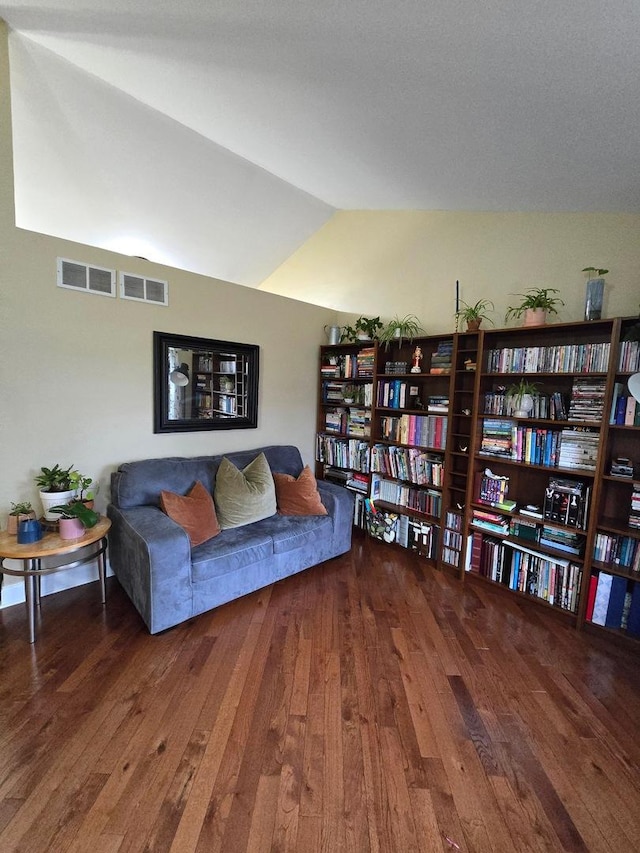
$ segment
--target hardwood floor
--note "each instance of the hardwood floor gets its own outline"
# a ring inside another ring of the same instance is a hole
[[[109,580],[107,608],[100,607],[98,583],[44,598],[37,643],[30,648],[23,605],[0,611],[0,851],[122,853],[126,851],[296,851],[300,853],[424,853],[434,851],[616,851],[640,849],[640,678],[637,653],[576,632],[554,616],[477,582],[462,585],[405,551],[357,536],[351,553],[151,638],[115,580]]]

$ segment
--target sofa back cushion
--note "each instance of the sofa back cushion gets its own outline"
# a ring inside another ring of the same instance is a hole
[[[242,470],[226,457],[222,459],[217,471],[214,495],[219,522],[222,529],[238,527],[264,519],[276,513],[276,500],[274,479],[266,457],[262,452]]]
[[[307,465],[297,478],[287,474],[274,472],[273,476],[275,484],[278,512],[283,515],[326,515],[327,511],[322,502],[318,490],[315,476],[309,467]]]
[[[193,457],[171,457],[123,463],[111,476],[111,503],[122,509],[146,505],[160,506],[160,491],[167,490],[184,496],[199,480],[212,495],[217,471],[223,455]],[[297,447],[289,445],[273,445],[251,450],[231,452],[224,455],[240,469],[244,468],[261,453],[265,454],[271,470],[298,476],[303,467],[300,453]]]

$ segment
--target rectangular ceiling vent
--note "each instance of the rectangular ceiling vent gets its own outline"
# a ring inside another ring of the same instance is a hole
[[[116,271],[63,258],[57,258],[57,283],[59,287],[101,295],[116,297]]]
[[[120,272],[120,296],[124,299],[129,299],[166,306],[168,305],[168,282],[166,281],[147,278],[123,272]]]

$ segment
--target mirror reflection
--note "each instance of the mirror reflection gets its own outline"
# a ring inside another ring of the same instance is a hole
[[[154,332],[155,370],[155,432],[183,430],[249,428],[257,426],[258,346],[176,335]]]

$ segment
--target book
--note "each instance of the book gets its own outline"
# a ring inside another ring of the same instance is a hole
[[[623,610],[627,584],[627,580],[619,576],[613,576],[611,584],[609,599],[605,620],[605,626],[611,628],[621,628]]]
[[[590,577],[585,617],[587,621],[592,621],[598,581],[598,577],[595,574]]]
[[[606,620],[613,576],[604,572],[599,573],[592,619],[592,623],[605,626]]]

